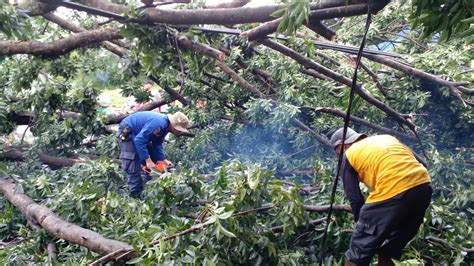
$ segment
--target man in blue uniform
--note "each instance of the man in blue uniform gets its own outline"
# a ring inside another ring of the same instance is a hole
[[[146,168],[151,169],[158,165],[172,165],[169,161],[165,160],[165,155],[163,149],[163,143],[166,136],[169,132],[179,136],[190,132],[186,129],[190,126],[190,122],[186,115],[181,112],[168,115],[149,111],[133,113],[123,120],[120,124],[117,136],[119,140],[121,152],[120,157],[122,164],[122,168],[127,172],[128,184],[131,196],[137,198],[141,198],[141,192],[143,191],[144,183],[150,180],[150,176],[145,174],[145,180],[143,180],[141,175],[142,163]]]

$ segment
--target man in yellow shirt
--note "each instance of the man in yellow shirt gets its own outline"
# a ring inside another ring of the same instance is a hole
[[[406,146],[391,135],[379,135],[368,137],[364,134],[360,134],[348,127],[344,147],[344,154],[341,171],[342,178],[345,194],[351,204],[353,214],[356,222],[351,239],[349,248],[345,254],[345,265],[369,265],[374,254],[379,253],[379,265],[393,265],[392,259],[400,259],[404,247],[416,234],[423,220],[424,214],[430,203],[432,191],[430,178],[424,162],[419,158]],[[343,128],[339,128],[331,137],[331,143],[337,154],[341,153],[343,136]],[[370,194],[365,202],[359,187],[359,182],[363,183],[370,189]]]

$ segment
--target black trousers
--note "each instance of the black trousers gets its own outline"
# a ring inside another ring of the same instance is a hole
[[[354,228],[350,243],[349,250],[345,253],[346,259],[358,265],[369,265],[372,258],[376,253],[396,259],[400,259],[403,249],[407,244],[416,234],[423,221],[424,214],[430,203],[431,199],[432,189],[430,183],[426,183],[412,188],[389,199],[379,202],[364,204],[361,209],[359,219]]]

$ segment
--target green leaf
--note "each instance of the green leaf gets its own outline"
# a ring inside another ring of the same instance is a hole
[[[232,216],[233,212],[234,211],[230,211],[217,215],[217,217],[222,220],[223,220],[227,219]]]
[[[127,261],[126,264],[137,264],[143,261],[143,257],[141,256],[136,258],[135,258]]]
[[[278,18],[282,16],[286,14],[284,13],[286,13],[288,9],[287,8],[284,8],[280,9],[276,11],[269,15],[276,18]]]
[[[222,226],[220,224],[219,229],[219,231],[223,234],[228,237],[235,238],[236,238],[236,235],[233,233],[229,231]]]

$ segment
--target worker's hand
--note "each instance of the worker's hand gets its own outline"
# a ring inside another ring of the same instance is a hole
[[[152,158],[147,158],[145,162],[146,162],[146,167],[150,169],[154,168],[155,167],[155,163],[150,159]]]
[[[151,169],[146,166],[142,166],[141,170],[143,170],[141,171],[148,174],[151,173]]]

